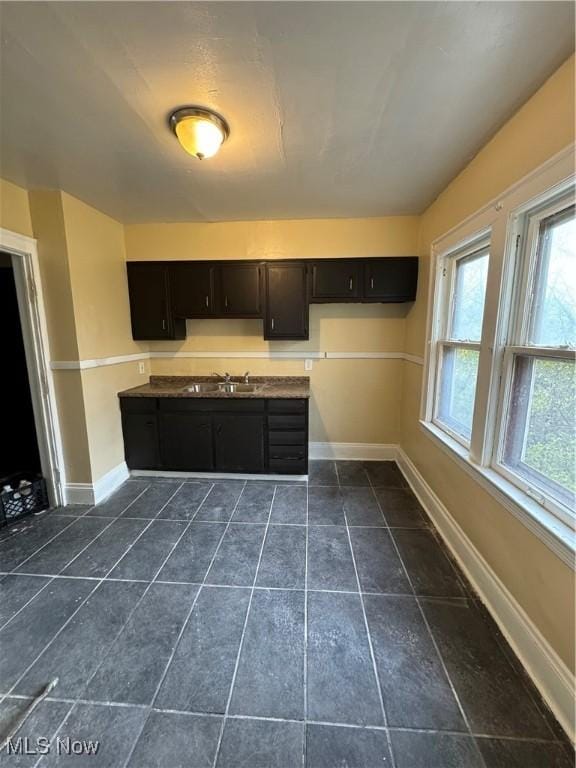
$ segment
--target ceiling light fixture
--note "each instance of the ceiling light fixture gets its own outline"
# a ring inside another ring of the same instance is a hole
[[[171,128],[185,151],[201,160],[215,155],[229,135],[230,131],[228,124],[220,115],[206,108],[192,106],[178,109],[170,115],[169,122]]]

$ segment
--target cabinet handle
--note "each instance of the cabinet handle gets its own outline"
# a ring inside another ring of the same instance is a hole
[[[373,289],[374,289],[374,279],[372,276],[370,279],[370,288]]]
[[[274,330],[275,324],[275,322],[274,318],[271,318],[271,330]]]
[[[162,321],[162,330],[166,330],[166,321],[164,318]]]
[[[228,298],[226,295],[224,301],[225,308],[228,308]]]
[[[210,296],[206,295],[205,300],[205,304],[208,309],[209,306],[209,297]]]
[[[349,290],[352,291],[353,289],[353,279],[351,276],[349,279]]]

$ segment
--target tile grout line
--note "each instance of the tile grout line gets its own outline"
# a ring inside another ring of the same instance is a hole
[[[110,643],[101,660],[88,680],[83,687],[82,692],[86,690],[94,675],[104,662],[114,644],[126,627],[150,588],[152,582],[150,582],[136,602],[118,631]],[[115,562],[106,573],[105,577],[101,579],[95,589],[90,593],[89,597],[96,592],[107,577],[139,539],[142,535],[151,525],[154,519],[151,519],[136,538]],[[56,737],[64,726],[77,704],[80,697],[75,697],[71,706],[63,719],[54,733],[52,738]],[[131,501],[114,520],[119,520],[125,511],[141,497],[151,486],[149,483],[146,488]],[[159,514],[181,488],[183,484],[182,483],[159,510]],[[34,763],[34,768],[42,761],[42,757]]]
[[[270,525],[270,521],[275,497],[278,486],[276,484],[270,506],[266,526],[260,549],[256,568],[247,608],[234,668],[228,696],[224,713],[220,729],[215,753],[212,765],[212,768],[216,768],[217,763],[222,743],[224,731],[227,719],[229,715],[229,710],[232,698],[243,645],[254,593],[259,571],[261,561]]]
[[[361,584],[357,567],[356,559],[352,543],[345,506],[343,504],[343,512],[346,525],[346,531],[354,569],[362,611],[372,665],[372,669],[374,676],[379,698],[383,723],[386,733],[387,744],[390,754],[392,768],[395,768],[395,759],[388,727],[388,722],[380,680],[368,621],[363,596],[361,590]],[[338,467],[336,463],[337,478],[339,479]]]
[[[59,636],[86,603],[99,588],[106,577],[99,579],[95,579],[97,582],[93,589],[90,591],[47,644],[43,648],[26,668],[9,689],[8,693],[3,696],[0,703],[5,699],[24,678],[25,676]],[[62,533],[72,526],[68,526],[60,533]],[[128,508],[130,504],[123,508],[123,511]],[[54,735],[56,735],[60,729],[58,728]],[[106,575],[110,573],[109,569]],[[52,583],[53,579],[48,583]],[[141,495],[140,493],[137,498]]]
[[[228,714],[228,720],[253,720],[304,725],[319,725],[365,731],[383,731],[445,735],[473,739],[479,739],[548,745],[566,745],[566,741],[558,738],[548,739],[537,737],[524,737],[476,732],[471,733],[450,729],[441,729],[400,726],[363,725],[351,723],[320,720],[303,720],[256,715]],[[76,704],[123,709],[138,709],[145,710],[149,708],[154,712],[165,714],[170,714],[221,719],[224,715],[217,713],[174,709],[170,708],[152,707],[148,705],[109,701],[98,701],[87,699],[74,699],[48,696],[45,701],[53,703]],[[11,700],[32,701],[34,697],[27,695],[11,694],[5,697]]]
[[[196,604],[202,589],[202,585],[200,585],[195,594],[189,609],[187,612],[161,676],[153,695],[150,704],[143,706],[147,711],[146,715],[143,719],[142,725],[133,743],[123,764],[123,768],[128,765],[131,758],[153,710],[153,703],[157,696],[175,654],[181,638]],[[150,582],[150,586],[154,583],[162,583],[156,581],[157,577],[166,564],[194,520],[200,509],[212,491],[215,484],[211,483],[209,488],[182,532]],[[174,497],[184,486],[186,482],[182,482],[177,490],[161,508],[158,513],[157,518]]]
[[[62,573],[96,541],[116,522],[120,519],[124,511],[125,511],[141,497],[147,491],[150,486],[148,486],[140,492],[122,511],[119,516],[112,518],[110,522],[87,544],[69,561],[64,565],[56,575],[56,576],[65,575]],[[107,518],[96,518],[99,519],[109,519]],[[92,519],[92,515],[91,517],[88,519]]]
[[[416,593],[412,580],[393,535],[389,533],[393,546],[402,568],[410,586],[423,621],[426,627],[439,660],[466,727],[469,734],[472,736],[472,730],[467,716],[456,690],[437,642],[433,634],[429,623],[421,604],[419,597]],[[474,742],[476,751],[480,759],[481,765],[485,765],[484,759],[476,743]],[[373,489],[374,496],[378,504],[380,503]]]
[[[205,585],[207,576],[214,562],[225,535],[229,528],[234,514],[246,487],[246,481],[245,481],[239,494],[233,509],[216,547],[205,573],[204,578],[199,587],[174,643],[173,647],[148,707],[148,714],[144,719],[140,730],[137,736],[134,740],[131,748],[122,768],[126,768],[129,763],[152,712],[156,710],[154,705],[175,656],[177,650],[201,593]],[[208,491],[189,522],[186,530],[194,520],[214,487],[216,483],[212,483]]]
[[[78,517],[74,517],[68,525],[67,525],[60,531],[53,536],[46,542],[35,550],[32,554],[25,558],[14,568],[7,573],[15,573],[17,569],[33,558],[34,556],[44,549],[62,534],[81,519]]]
[[[82,692],[86,690],[97,671],[103,664],[114,644],[118,639],[126,627],[152,585],[153,580],[151,580],[140,597],[135,603],[122,625],[108,646],[108,648],[92,674],[83,687]],[[132,548],[141,537],[145,531],[149,529],[155,518],[151,518],[140,533],[110,568],[100,583],[102,583],[106,580],[115,581],[111,579],[107,579],[108,576]],[[81,697],[75,697],[71,707],[53,735],[53,739],[60,732],[78,703]],[[115,519],[120,519],[125,511],[151,487],[151,483],[136,497],[129,503]],[[166,507],[183,486],[183,483],[181,483],[160,508],[156,516]],[[34,768],[38,765],[42,758],[34,764]]]

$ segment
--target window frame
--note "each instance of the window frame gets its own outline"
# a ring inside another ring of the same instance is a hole
[[[479,257],[486,252],[490,264],[490,231],[484,231],[476,234],[455,248],[451,248],[441,254],[438,261],[439,299],[440,305],[438,311],[437,332],[434,340],[435,370],[433,403],[431,417],[432,423],[466,448],[470,447],[470,440],[453,428],[439,416],[445,353],[446,348],[471,350],[481,353],[481,341],[462,340],[453,338],[451,332],[455,311],[456,283],[458,263],[477,255]]]
[[[572,147],[568,147],[513,185],[492,201],[432,242],[428,288],[427,331],[420,413],[420,426],[428,438],[450,456],[462,469],[537,536],[569,566],[576,566],[576,518],[571,511],[567,515],[554,504],[541,504],[542,494],[495,468],[494,454],[502,439],[503,410],[513,370],[513,353],[523,352],[524,345],[512,346],[511,341],[516,338],[518,315],[515,310],[522,287],[518,285],[518,271],[523,243],[527,242],[527,213],[540,209],[543,216],[561,198],[574,200],[576,188]],[[439,307],[445,307],[440,265],[447,254],[458,252],[484,237],[490,238],[490,251],[471,439],[469,447],[434,420],[438,374],[438,343],[442,329]]]
[[[540,229],[543,221],[560,214],[566,209],[574,206],[574,190],[553,191],[542,200],[530,201],[516,212],[517,220],[517,236],[513,268],[516,284],[509,311],[509,332],[503,344],[502,361],[496,420],[495,439],[492,448],[491,465],[493,469],[570,527],[576,527],[576,512],[534,484],[506,464],[504,458],[507,436],[507,429],[511,409],[516,360],[521,357],[537,360],[546,358],[576,362],[576,350],[566,347],[551,347],[529,343],[534,315],[534,309],[537,293],[536,286],[540,248]]]

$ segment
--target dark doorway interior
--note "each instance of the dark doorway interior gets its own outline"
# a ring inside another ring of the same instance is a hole
[[[0,442],[0,478],[19,471],[41,472],[41,465],[25,353],[24,343],[19,313],[14,272],[9,254],[0,252],[0,316],[2,363],[0,367],[0,389],[3,404],[2,435]]]

